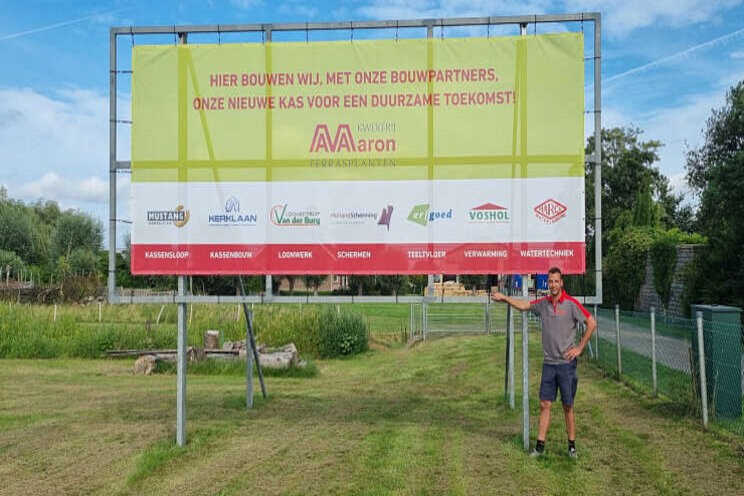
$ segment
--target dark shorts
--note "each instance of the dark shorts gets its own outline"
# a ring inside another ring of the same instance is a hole
[[[570,364],[543,364],[541,384],[539,396],[540,400],[549,401],[556,401],[558,389],[560,389],[562,403],[567,406],[573,405],[577,389],[578,377],[576,372],[577,368],[577,360],[573,360]]]

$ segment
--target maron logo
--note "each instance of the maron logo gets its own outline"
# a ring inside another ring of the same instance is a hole
[[[388,153],[396,151],[397,145],[395,138],[367,138],[355,140],[349,124],[339,124],[336,129],[335,136],[332,138],[327,124],[317,124],[309,151],[311,153],[357,153],[380,152]]]

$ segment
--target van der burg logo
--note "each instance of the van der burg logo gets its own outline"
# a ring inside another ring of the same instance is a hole
[[[442,219],[452,219],[453,215],[453,209],[439,211],[431,210],[429,204],[415,205],[409,214],[407,220],[425,226],[430,222],[433,222]]]
[[[485,203],[485,204],[472,208],[469,212],[469,222],[474,223],[508,223],[510,220],[509,211],[507,208],[491,203]]]
[[[552,199],[548,199],[534,207],[534,211],[537,217],[538,218],[548,224],[552,224],[565,217],[567,210],[566,206]]]
[[[355,153],[378,152],[395,152],[397,144],[395,138],[366,138],[355,140],[349,124],[339,124],[336,129],[334,137],[331,137],[331,133],[327,124],[317,124],[309,150],[310,153]]]
[[[280,204],[272,207],[269,214],[271,223],[277,226],[293,226],[297,227],[308,226],[320,226],[320,212],[316,210],[304,210],[292,211],[288,209],[288,204]]]
[[[171,223],[175,226],[181,228],[187,223],[190,217],[190,212],[182,205],[178,205],[175,209],[169,210],[147,211],[147,222],[151,225],[166,225]]]

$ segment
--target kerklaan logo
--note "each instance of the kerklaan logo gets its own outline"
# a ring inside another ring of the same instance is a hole
[[[534,211],[537,217],[546,223],[551,224],[555,223],[564,217],[565,217],[567,210],[566,206],[552,199],[548,199],[534,207]]]

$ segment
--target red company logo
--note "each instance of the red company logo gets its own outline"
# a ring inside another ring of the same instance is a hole
[[[336,130],[335,137],[331,139],[331,134],[326,124],[317,124],[309,151],[311,153],[338,153],[345,152],[349,153],[366,152],[396,152],[396,140],[393,138],[370,138],[355,140],[352,134],[349,124],[339,124]]]
[[[537,217],[548,224],[552,224],[558,221],[566,215],[567,207],[553,199],[548,199],[534,207],[534,211]]]

